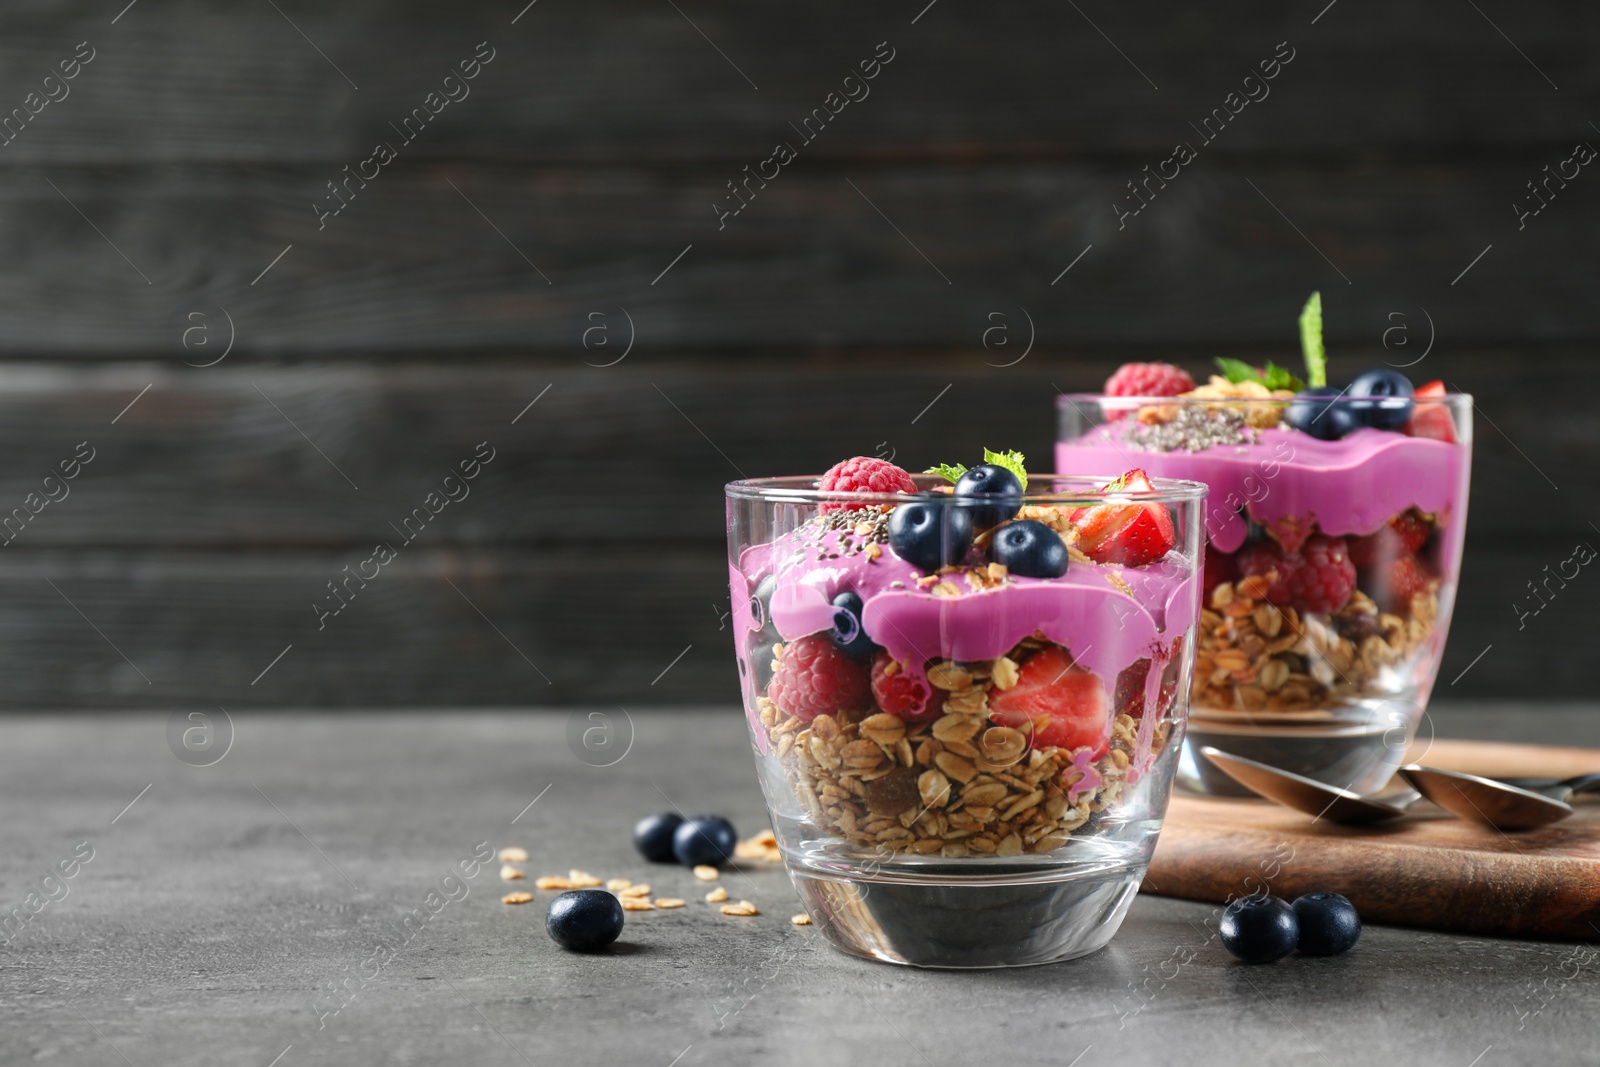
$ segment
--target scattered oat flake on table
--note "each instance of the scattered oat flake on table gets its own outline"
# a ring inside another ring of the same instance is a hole
[[[633,897],[623,897],[619,900],[624,911],[639,911],[656,910],[654,906],[650,901]]]
[[[742,900],[736,903],[723,905],[720,910],[723,914],[733,916],[757,916],[761,912],[752,903],[746,900]]]
[[[568,878],[574,888],[587,888],[598,887],[603,884],[603,880],[583,871],[576,869],[569,870]]]
[[[615,878],[606,882],[605,887],[606,889],[615,893],[630,888],[633,884],[630,880],[623,878]]]
[[[519,880],[525,877],[524,872],[518,868],[509,864],[504,864],[501,870],[500,876],[502,880]]]
[[[770,859],[776,845],[775,835],[772,830],[767,829],[750,838],[737,843],[734,852],[735,858],[746,859]]]
[[[792,925],[799,926],[811,925],[811,920],[809,915],[805,913],[800,913],[791,917],[790,921]]]
[[[654,902],[655,907],[659,909],[672,909],[685,907],[686,903],[684,900],[676,898],[657,898]]]
[[[527,862],[529,855],[526,850],[520,847],[507,847],[500,850],[499,857],[503,862],[512,863],[516,863]]]
[[[563,876],[541,876],[535,882],[536,888],[543,890],[566,890],[575,888],[569,879]]]
[[[718,880],[719,872],[717,868],[707,865],[698,865],[693,868],[693,872],[696,878],[702,881],[710,882]]]
[[[651,891],[651,886],[648,884],[638,884],[636,885],[631,885],[625,889],[617,891],[619,896],[623,898],[643,898],[648,897]]]
[[[705,900],[709,903],[715,904],[725,902],[728,898],[729,894],[725,888],[720,885],[705,895]]]
[[[502,897],[502,903],[509,905],[516,905],[528,903],[534,899],[533,894],[523,891],[519,891],[510,893]]]

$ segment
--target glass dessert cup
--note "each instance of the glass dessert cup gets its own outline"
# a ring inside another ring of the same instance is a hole
[[[1212,794],[1247,795],[1196,751],[1209,745],[1360,793],[1375,792],[1389,781],[1419,729],[1440,662],[1457,590],[1468,502],[1473,402],[1468,394],[1417,395],[1409,421],[1398,430],[1359,427],[1331,441],[1288,426],[1285,398],[1113,397],[1079,393],[1058,399],[1057,468],[1069,472],[1141,466],[1153,475],[1202,481],[1211,489],[1204,514],[1208,540],[1189,730],[1178,776],[1183,787]]]
[[[730,578],[737,660],[759,776],[785,865],[813,920],[836,948],[862,957],[928,967],[979,968],[1049,963],[1095,952],[1113,937],[1147,869],[1174,779],[1183,732],[1198,613],[1203,485],[1159,480],[1152,490],[1104,494],[1097,479],[1037,475],[1021,497],[1004,497],[1016,519],[1043,522],[1070,544],[1073,512],[1111,502],[1137,510],[1159,504],[1171,517],[1171,549],[1145,566],[1101,565],[1072,548],[1059,577],[1020,577],[986,558],[1000,529],[986,528],[983,497],[955,497],[941,478],[915,475],[917,494],[825,493],[813,477],[745,480],[727,486]],[[911,502],[929,509],[946,566],[925,570],[901,557],[888,531],[894,510]]]

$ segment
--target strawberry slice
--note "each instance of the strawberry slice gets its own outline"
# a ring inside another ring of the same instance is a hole
[[[1070,655],[1062,648],[1052,647],[1037,652],[1021,666],[1017,683],[1010,690],[992,690],[989,700],[992,721],[1027,733],[1035,746],[1055,746],[1072,749],[1087,746],[1093,748],[1093,758],[1100,758],[1109,748],[1112,722],[1106,690],[1096,675],[1075,666]]]
[[[1413,414],[1404,431],[1410,436],[1437,440],[1448,443],[1455,443],[1457,439],[1451,413],[1446,405],[1430,401],[1444,398],[1447,394],[1445,384],[1439,379],[1416,388],[1413,395],[1415,406]]]
[[[1077,546],[1095,562],[1136,567],[1146,565],[1163,557],[1175,544],[1174,529],[1170,514],[1163,504],[1110,503],[1077,509],[1070,518],[1077,527]],[[1135,468],[1103,487],[1101,492],[1153,491],[1154,487],[1143,470]]]

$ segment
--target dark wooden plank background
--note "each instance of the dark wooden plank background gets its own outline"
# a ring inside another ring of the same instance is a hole
[[[1599,11],[1578,2],[1481,6],[1224,3],[1205,5],[839,3],[479,2],[83,3],[30,1],[0,11],[0,117],[87,40],[95,58],[0,150],[0,509],[16,506],[83,440],[95,461],[0,554],[0,708],[214,704],[663,703],[732,699],[719,486],[735,475],[819,470],[844,454],[883,452],[917,466],[1008,444],[1048,461],[1056,390],[1092,389],[1124,359],[1295,358],[1294,316],[1309,289],[1323,289],[1337,374],[1388,360],[1475,392],[1481,405],[1465,584],[1441,684],[1454,696],[1586,695],[1589,626],[1600,585],[1581,578],[1520,630],[1513,603],[1579,540],[1600,541],[1595,407],[1600,180],[1582,171],[1520,228],[1513,204],[1597,129]],[[311,604],[483,440],[497,458],[401,557],[322,630]],[[495,57],[387,168],[321,229],[312,206],[443,79],[482,42]],[[886,40],[895,58],[810,144],[792,129]],[[1212,143],[1192,129],[1286,40],[1295,57]],[[1122,228],[1111,205],[1182,140],[1200,156]],[[720,229],[713,205],[781,140],[800,155]]]

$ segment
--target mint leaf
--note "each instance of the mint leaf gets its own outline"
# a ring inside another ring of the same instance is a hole
[[[1323,339],[1323,324],[1320,291],[1311,294],[1299,318],[1299,324],[1302,348],[1307,370],[1307,379],[1311,388],[1326,386],[1326,357]]]
[[[992,451],[985,448],[983,457],[985,463],[1001,467],[1010,471],[1016,475],[1023,489],[1027,490],[1028,478],[1024,466],[1024,456],[1021,452],[1011,451],[1002,453]]]
[[[1238,383],[1246,381],[1262,381],[1262,376],[1259,371],[1241,360],[1223,357],[1218,357],[1214,361],[1230,383]]]
[[[1305,389],[1305,384],[1291,372],[1268,361],[1261,379],[1267,388],[1275,390],[1283,389],[1292,390],[1297,392]]]
[[[940,464],[927,469],[923,473],[941,476],[954,483],[969,469],[963,465]]]

